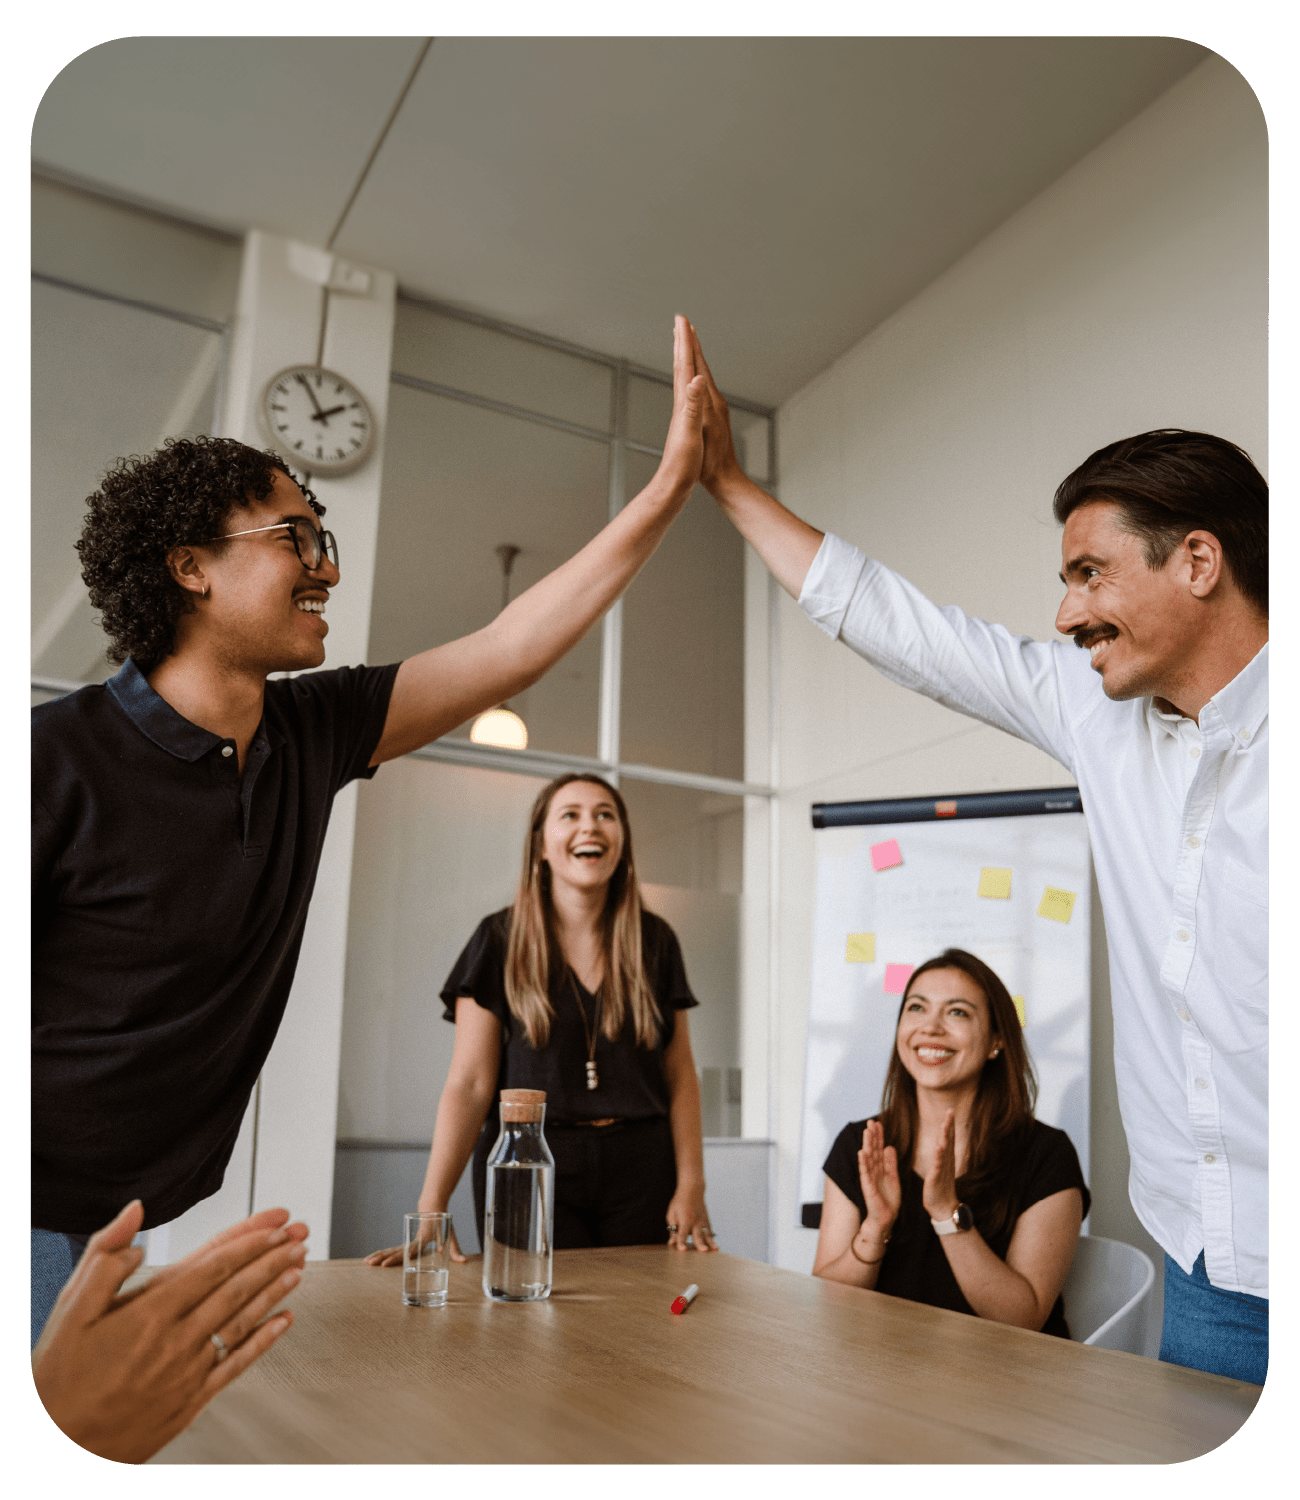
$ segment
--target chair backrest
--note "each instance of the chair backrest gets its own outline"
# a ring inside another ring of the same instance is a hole
[[[1062,1294],[1072,1339],[1092,1346],[1143,1353],[1143,1307],[1154,1283],[1155,1269],[1146,1253],[1123,1242],[1095,1236],[1080,1236]]]

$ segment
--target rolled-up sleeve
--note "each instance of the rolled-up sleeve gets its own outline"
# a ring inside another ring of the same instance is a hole
[[[818,628],[849,646],[891,681],[1035,745],[1073,771],[1073,744],[1065,713],[1063,647],[1038,641],[968,616],[956,606],[937,606],[906,580],[836,536],[826,534],[805,580],[798,604]]]

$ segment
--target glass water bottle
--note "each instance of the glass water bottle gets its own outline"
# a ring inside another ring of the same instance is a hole
[[[501,1090],[501,1132],[487,1161],[485,1210],[483,1230],[483,1291],[490,1299],[508,1301],[544,1300],[552,1288],[552,1260],[554,1161],[543,1134],[546,1092],[526,1089]]]

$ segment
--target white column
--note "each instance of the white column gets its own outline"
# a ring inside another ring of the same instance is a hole
[[[392,273],[345,263],[324,251],[255,230],[246,238],[238,304],[222,406],[221,433],[263,449],[270,442],[257,417],[262,393],[271,376],[290,365],[320,362],[352,380],[371,406],[377,429],[372,455],[357,471],[335,478],[312,476],[311,487],[327,511],[326,524],[338,537],[342,578],[329,603],[326,669],[365,662],[369,635],[391,356],[395,282]],[[311,1257],[328,1258],[340,1042],[356,797],[355,784],[336,797],[316,882],[293,989],[275,1045],[269,1056],[221,1191],[151,1237],[149,1261],[172,1261],[239,1217],[265,1207],[283,1206],[311,1226]],[[328,288],[328,305],[321,347],[321,313]]]

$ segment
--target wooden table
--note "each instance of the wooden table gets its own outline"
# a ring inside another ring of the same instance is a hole
[[[451,1269],[449,1303],[442,1309],[406,1308],[400,1301],[401,1271],[370,1268],[358,1261],[312,1262],[291,1299],[296,1325],[153,1463],[453,1463],[1174,1462],[1198,1456],[1226,1441],[1250,1415],[1260,1388],[1120,1353],[1100,1350],[808,1277],[723,1253],[705,1256],[652,1247],[557,1252],[552,1298],[534,1304],[499,1304],[482,1297],[479,1258]],[[670,1301],[693,1279],[702,1291],[685,1315],[670,1315]]]

